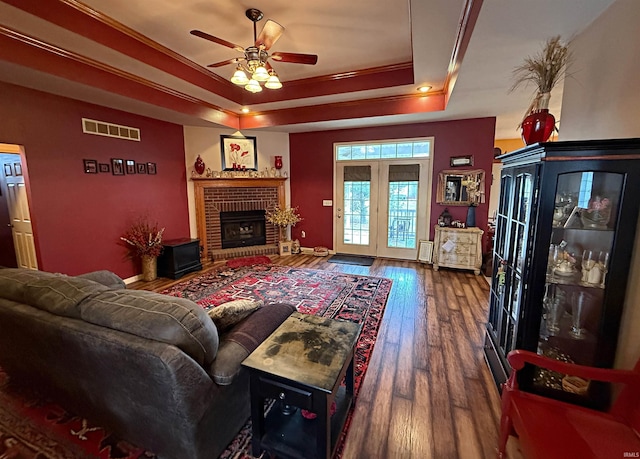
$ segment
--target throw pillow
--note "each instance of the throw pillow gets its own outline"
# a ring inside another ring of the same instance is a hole
[[[220,333],[230,328],[248,316],[262,306],[263,302],[259,299],[258,301],[246,299],[242,299],[221,304],[208,311],[209,316],[213,321]]]

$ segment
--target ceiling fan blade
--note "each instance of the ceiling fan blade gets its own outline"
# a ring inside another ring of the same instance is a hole
[[[233,49],[237,50],[240,52],[244,52],[244,48],[240,46],[222,39],[198,30],[191,30],[190,32],[191,34],[199,37],[213,42],[227,47]]]
[[[270,55],[274,60],[282,62],[295,63],[301,64],[314,65],[317,63],[318,57],[317,55],[294,53],[279,52],[275,52]]]
[[[207,65],[207,67],[215,68],[224,66],[230,64],[234,64],[239,62],[244,59],[242,58],[234,58],[230,59],[212,64]]]
[[[265,50],[269,50],[281,36],[285,29],[285,28],[276,22],[269,19],[265,24],[262,30],[256,40],[255,46],[259,48],[263,46]]]

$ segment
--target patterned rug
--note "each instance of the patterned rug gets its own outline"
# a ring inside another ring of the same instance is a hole
[[[154,455],[121,440],[106,430],[91,424],[88,420],[70,413],[51,401],[30,390],[12,387],[8,383],[8,376],[0,369],[0,459],[145,459],[154,458]]]
[[[373,348],[392,283],[389,279],[270,265],[256,265],[212,271],[190,280],[179,283],[162,293],[192,299],[206,309],[231,300],[243,298],[261,299],[266,304],[284,302],[293,303],[300,312],[363,323],[363,330],[357,344],[355,359],[355,397],[357,397]],[[112,434],[87,420],[66,411],[58,405],[34,392],[9,386],[6,374],[0,369],[0,459],[143,459],[156,458],[153,454],[119,439]],[[223,459],[250,459],[251,423],[249,421],[219,458]],[[346,421],[334,458],[340,458],[346,435],[351,419],[351,414]]]
[[[389,279],[272,265],[258,265],[210,272],[191,280],[182,282],[162,293],[191,299],[206,309],[237,299],[260,299],[267,305],[271,303],[286,302],[295,305],[299,312],[346,320],[363,324],[363,329],[356,346],[354,376],[354,400],[357,399],[362,379],[366,371],[392,284]],[[221,455],[219,459],[250,459],[251,425],[250,420]],[[347,419],[336,449],[335,459],[340,459],[351,419],[351,413]]]

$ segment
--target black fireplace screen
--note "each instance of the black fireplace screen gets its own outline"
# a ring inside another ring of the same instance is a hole
[[[222,249],[260,245],[266,245],[265,214],[265,210],[255,210],[253,211],[232,211],[220,213],[222,244]]]

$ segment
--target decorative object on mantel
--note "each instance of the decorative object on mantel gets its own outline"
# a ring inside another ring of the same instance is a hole
[[[541,52],[532,57],[527,57],[522,65],[515,68],[513,72],[514,82],[510,92],[522,85],[533,83],[537,86],[537,92],[521,124],[522,138],[526,145],[547,141],[555,128],[555,118],[548,109],[551,91],[564,76],[566,68],[571,56],[567,45],[562,43],[559,35],[549,39]]]
[[[145,281],[154,281],[157,277],[157,257],[161,254],[163,249],[162,242],[163,233],[165,228],[159,229],[157,223],[150,223],[147,218],[139,218],[120,239],[129,245],[131,250],[135,256],[140,258],[142,263],[142,279]]]
[[[199,154],[194,164],[194,167],[195,171],[198,175],[202,175],[205,171],[206,166]]]
[[[274,159],[274,167],[278,170],[282,169],[283,165],[283,163],[282,156],[275,156]]]

